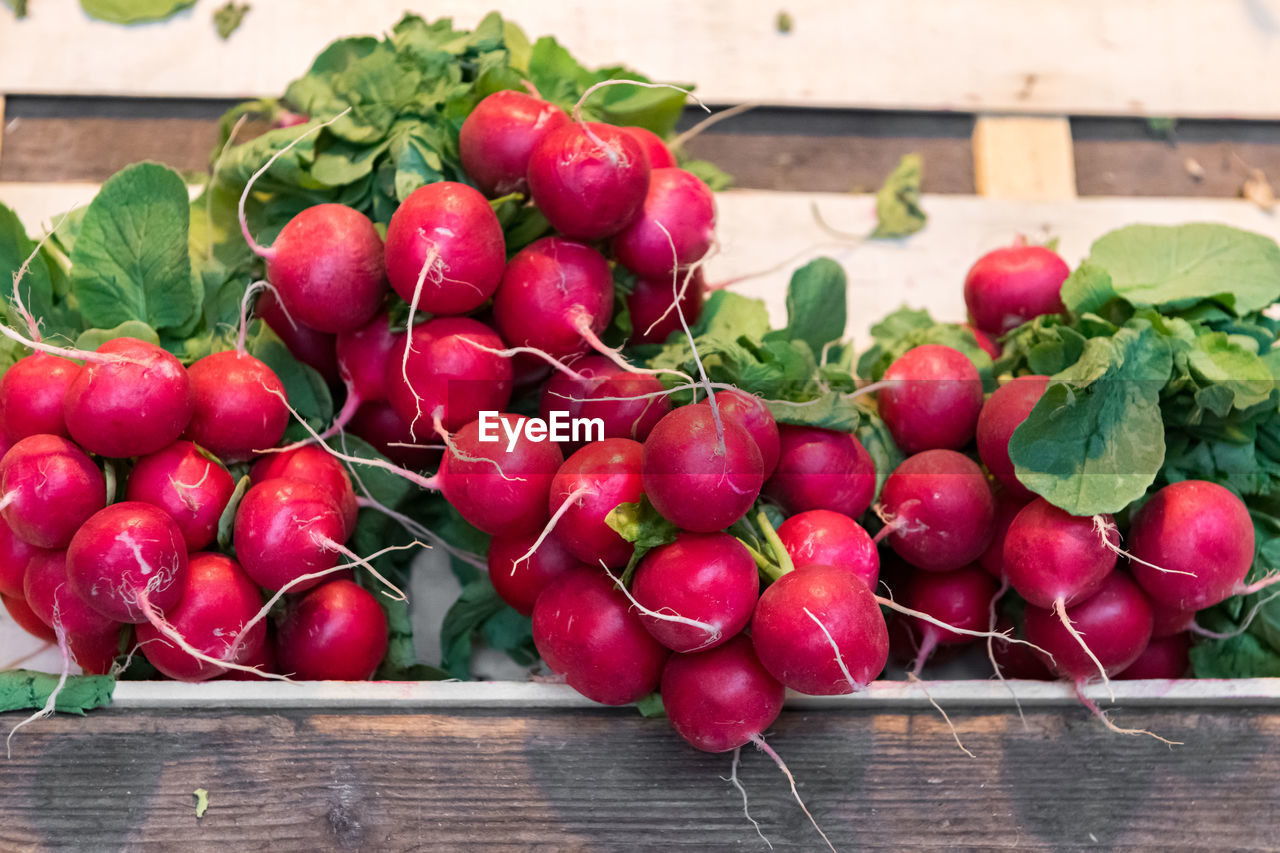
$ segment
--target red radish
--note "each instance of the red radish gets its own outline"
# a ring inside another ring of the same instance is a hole
[[[989,607],[997,592],[997,584],[989,574],[977,566],[968,566],[946,572],[914,572],[902,593],[904,605],[952,626],[974,632],[986,631],[989,623]],[[926,662],[938,645],[962,645],[973,641],[973,636],[954,632],[919,619],[911,619],[912,629],[922,639],[916,662],[916,670]]]
[[[57,643],[56,632],[38,617],[22,596],[12,596],[0,593],[0,602],[14,622],[28,634],[49,643]]]
[[[279,674],[279,669],[275,649],[275,640],[272,628],[268,625],[266,638],[255,654],[244,657],[241,662],[243,666],[257,672],[250,672],[243,669],[232,669],[219,678],[230,681],[260,681],[268,674]]]
[[[1013,642],[1009,639],[996,636],[991,639],[991,652],[994,665],[998,668],[997,673],[1000,678],[1031,680],[1051,680],[1055,678],[1048,668],[1044,659],[1026,643]],[[996,622],[995,629],[1000,632],[1011,632],[1015,627],[1012,621],[1003,617]]]
[[[780,451],[777,467],[765,485],[765,493],[788,513],[794,514],[814,509],[826,509],[856,518],[862,515],[872,503],[876,486],[876,475],[873,459],[854,435],[816,428],[782,425],[780,429]]]
[[[738,389],[726,389],[716,392],[715,397],[722,418],[736,423],[747,431],[761,452],[764,474],[767,479],[772,475],[777,466],[781,450],[781,439],[778,425],[765,403],[758,397]],[[701,405],[710,405],[705,400]]]
[[[812,695],[846,694],[862,689],[882,671],[887,661],[889,642],[887,628],[876,599],[867,586],[845,569],[826,566],[812,566],[785,574],[765,590],[757,604],[751,626],[753,645],[762,665],[787,687]]]
[[[67,634],[66,639],[71,657],[86,675],[105,675],[110,674],[115,665],[116,659],[121,652],[122,631],[128,631],[129,626],[116,626],[116,628],[101,634],[89,634],[85,635]],[[127,642],[129,638],[126,633],[123,639]]]
[[[336,339],[336,353],[341,374],[350,394],[354,393],[361,401],[376,401],[387,397],[386,366],[403,347],[403,336],[393,332],[388,312],[384,310],[362,327],[339,334]]]
[[[163,510],[142,502],[126,501],[103,508],[85,522],[72,539],[66,554],[66,564],[70,587],[98,612],[116,621],[134,624],[158,620],[158,613],[170,611],[182,597],[188,566],[188,555],[181,529]]]
[[[333,680],[356,681],[370,679],[386,653],[388,642],[386,618],[381,606],[373,595],[350,580],[334,580],[314,589],[291,606],[280,623],[275,637],[279,671],[303,680]]]
[[[604,256],[586,244],[558,237],[545,237],[519,251],[508,264],[494,301],[494,321],[503,339],[513,346],[528,346],[559,359],[584,352],[606,327],[612,314],[614,293],[612,273]]]
[[[705,650],[723,644],[741,632],[750,620],[759,595],[759,576],[754,560],[744,546],[733,537],[724,533],[700,534],[681,532],[674,542],[650,550],[640,562],[633,579],[632,596],[646,610],[639,615],[649,633],[667,648],[684,653]]]
[[[909,350],[893,362],[885,372],[882,381],[887,385],[877,394],[879,412],[897,445],[908,455],[933,449],[961,449],[973,439],[979,414],[983,405],[983,387],[977,369],[969,358],[957,350],[942,345],[926,344]]]
[[[341,461],[322,448],[315,445],[307,445],[284,453],[266,455],[251,468],[251,482],[255,485],[268,480],[280,478],[300,480],[314,485],[322,489],[341,513],[345,532],[340,541],[345,541],[354,530],[358,511],[357,501],[350,478]]]
[[[293,217],[280,232],[271,248],[258,251],[267,261],[267,278],[275,288],[284,307],[293,320],[322,332],[334,334],[360,327],[372,318],[381,304],[386,290],[382,241],[372,221],[359,211],[341,204],[325,203],[305,209]],[[251,248],[261,249],[251,242]]]
[[[637,279],[626,300],[632,328],[631,344],[663,343],[673,332],[682,332],[681,315],[691,327],[701,315],[706,291],[705,278],[700,267],[688,272],[682,271],[674,283],[670,275]],[[678,301],[679,313],[674,308]]]
[[[121,620],[102,614],[74,590],[68,571],[67,551],[41,551],[30,561],[24,584],[24,598],[28,606],[43,623],[51,628],[60,627],[69,635],[101,635],[119,630]]]
[[[646,128],[635,126],[623,126],[618,129],[630,136],[638,142],[648,158],[652,170],[674,167],[678,164],[676,159],[660,136]]]
[[[711,406],[680,406],[662,418],[644,442],[642,465],[643,490],[659,513],[682,529],[708,533],[724,529],[744,515],[758,497],[763,481],[763,464],[760,450],[747,431],[727,418],[721,418],[723,433],[718,430]]]
[[[272,369],[255,357],[244,352],[228,351],[211,354],[197,361],[188,369],[195,411],[183,435],[227,462],[243,461],[279,443],[289,423],[284,386]]]
[[[651,375],[629,373],[605,357],[592,355],[574,362],[573,369],[582,379],[573,378],[563,373],[556,372],[547,383],[540,401],[540,416],[545,420],[551,417],[552,412],[563,412],[571,419],[599,419],[603,424],[602,438],[628,438],[643,442],[656,424],[672,407],[660,380]]]
[[[975,561],[991,541],[995,519],[995,503],[985,476],[978,465],[962,454],[951,450],[930,450],[908,457],[886,480],[881,496],[881,505],[887,518],[888,540],[894,551],[913,566],[930,571],[949,571]]]
[[[553,518],[559,517],[555,527],[555,538],[578,559],[593,565],[601,563],[612,568],[625,566],[632,555],[633,544],[625,540],[606,523],[606,516],[620,504],[638,502],[642,494],[641,475],[642,444],[627,438],[611,438],[589,444],[571,455],[560,467],[552,480],[548,500],[548,510]]]
[[[24,597],[23,584],[28,564],[42,549],[37,548],[16,535],[5,521],[0,517],[0,594],[19,598]]]
[[[786,689],[760,664],[749,638],[740,635],[713,649],[687,654],[671,655],[662,673],[661,692],[666,713],[677,733],[693,747],[708,752],[722,752],[737,748],[758,738],[777,718],[783,706]]]
[[[173,443],[186,428],[192,416],[194,404],[188,373],[174,356],[155,345],[134,338],[124,337],[107,341],[97,348],[97,353],[120,357],[109,361],[91,361],[82,366],[66,392],[63,412],[69,434],[74,441],[89,452],[108,457],[123,458],[156,452]]]
[[[180,602],[164,614],[168,623],[194,647],[208,656],[220,659],[229,652],[234,639],[238,651],[230,662],[243,664],[258,654],[266,639],[266,625],[261,622],[251,627],[246,636],[239,636],[243,625],[255,615],[262,603],[258,587],[233,559],[221,554],[199,553],[191,556]],[[190,682],[205,681],[229,671],[193,657],[173,643],[152,625],[144,623],[135,630],[144,655],[161,673],[173,679]]]
[[[566,572],[545,589],[536,601],[532,616],[533,638],[540,655],[554,672],[564,675],[568,684],[587,698],[606,705],[621,705],[637,701],[657,688],[669,652],[648,633],[626,597],[600,569],[582,568]]]
[[[1121,680],[1142,679],[1176,679],[1185,677],[1190,667],[1189,653],[1191,646],[1190,636],[1184,632],[1161,638],[1153,638],[1146,648],[1133,663],[1114,676]]]
[[[1028,501],[1035,495],[1016,478],[1013,461],[1009,457],[1009,441],[1014,431],[1028,416],[1045,391],[1050,380],[1048,376],[1030,375],[1017,378],[999,387],[983,404],[977,423],[976,438],[979,455],[989,471],[1012,495]]]
[[[365,402],[355,412],[347,427],[347,431],[367,441],[377,450],[395,464],[417,471],[432,469],[438,466],[442,451],[430,447],[414,446],[419,444],[410,433],[409,422],[404,419],[388,401]]]
[[[823,565],[846,569],[865,582],[870,589],[875,590],[879,578],[880,562],[876,545],[864,528],[848,516],[827,510],[810,510],[790,517],[778,527],[777,534],[797,570],[816,565]]]
[[[495,536],[490,543],[487,562],[491,582],[501,598],[517,611],[525,615],[531,615],[537,598],[543,590],[562,574],[584,565],[553,536],[547,537],[529,554],[539,537],[537,532],[514,536]]]
[[[433,319],[415,327],[410,335],[407,361],[394,357],[386,366],[386,383],[389,401],[415,436],[430,435],[437,417],[442,429],[450,432],[475,419],[481,411],[500,411],[506,407],[512,393],[512,368],[509,360],[496,352],[505,344],[491,328],[473,319],[445,317]]]
[[[67,359],[38,352],[20,359],[6,370],[0,382],[0,412],[4,412],[3,421],[4,436],[11,444],[31,435],[46,434],[69,437],[63,415],[63,399],[73,380],[80,370],[80,366]]]
[[[1195,611],[1171,608],[1153,599],[1151,601],[1153,616],[1153,639],[1161,639],[1187,631],[1194,625]]]
[[[1001,579],[1005,578],[1004,561],[1004,543],[1012,521],[1028,501],[1004,489],[999,489],[994,492],[995,506],[995,517],[991,541],[987,548],[978,558],[978,563],[995,578]]]
[[[532,441],[525,431],[526,417],[501,412],[488,423],[488,433],[496,439],[482,442],[481,421],[472,421],[454,435],[439,473],[440,486],[445,497],[470,524],[489,534],[516,535],[540,529],[548,517],[547,505],[553,477],[563,463],[563,454],[553,441]]]
[[[709,187],[700,178],[680,168],[658,168],[651,171],[647,193],[640,211],[611,241],[614,258],[642,278],[670,278],[672,272],[702,259],[709,249],[714,238],[716,215],[714,197]]]
[[[340,551],[334,546],[345,540],[347,532],[341,512],[329,491],[312,483],[296,479],[272,478],[259,483],[248,490],[237,509],[234,532],[235,553],[244,570],[255,582],[268,589],[278,590],[290,584],[289,590],[299,592],[315,587],[319,579],[297,581],[300,577],[333,568],[339,564]]]
[[[959,324],[973,333],[979,347],[985,352],[994,360],[999,359],[1003,353],[1003,348],[993,336],[976,327],[966,323],[967,324]]]
[[[82,450],[68,440],[56,436],[38,435],[18,441],[0,462],[1,515],[13,534],[25,542],[41,548],[66,548],[81,524],[107,504],[106,485],[102,472]]]
[[[336,385],[340,379],[336,353],[336,339],[334,335],[322,332],[305,325],[287,315],[272,292],[268,291],[259,297],[255,307],[255,313],[280,339],[289,351],[298,361],[315,369],[329,386]]]
[[[1015,245],[994,250],[981,257],[968,272],[964,285],[964,296],[971,321],[979,329],[994,335],[999,335],[1037,316],[1061,313],[1065,310],[1060,295],[1061,286],[1071,271],[1064,260],[1053,251],[1043,246]]]
[[[527,176],[533,202],[558,232],[571,239],[596,240],[612,236],[628,225],[640,210],[648,189],[651,168],[644,150],[634,137],[616,127],[596,122],[573,122],[548,133],[534,149],[529,160]]]
[[[499,286],[506,258],[504,237],[497,215],[480,192],[465,184],[442,181],[425,185],[412,192],[398,207],[388,224],[386,246],[386,269],[391,285],[399,295],[415,309],[438,315],[454,315],[467,313],[483,305]]]
[[[1037,497],[1018,512],[1007,531],[1003,558],[1005,573],[1014,589],[1032,605],[1042,608],[1073,604],[1087,598],[1099,589],[1116,565],[1118,555],[1107,547],[1092,518],[1073,516]],[[1114,546],[1119,538],[1109,516],[1104,516],[1110,527],[1106,537]]]
[[[1057,613],[1033,605],[1027,607],[1024,616],[1024,629],[1028,640],[1052,655],[1052,660],[1046,661],[1055,672],[1070,681],[1080,681],[1096,675],[1098,662],[1109,676],[1121,672],[1139,657],[1151,639],[1152,617],[1149,601],[1140,588],[1124,572],[1113,572],[1107,576],[1094,594],[1067,607],[1066,614],[1078,633],[1087,638],[1089,654],[1066,629]]]
[[[526,174],[531,153],[544,136],[569,122],[569,116],[557,106],[527,93],[511,90],[501,90],[485,97],[474,107],[461,126],[458,147],[464,170],[485,195],[492,197],[515,193],[528,193]]]
[[[1253,563],[1255,539],[1254,528],[1247,507],[1237,496],[1221,485],[1201,480],[1187,480],[1168,485],[1157,491],[1133,516],[1129,534],[1129,551],[1135,559],[1131,561],[1134,577],[1150,597],[1164,606],[1184,610],[1201,610],[1242,592],[1245,579]]]
[[[126,500],[146,502],[166,511],[180,529],[189,552],[199,551],[213,543],[221,516],[235,489],[235,483],[230,474],[222,465],[206,456],[191,442],[178,441],[161,451],[139,458],[129,477],[125,494]]]

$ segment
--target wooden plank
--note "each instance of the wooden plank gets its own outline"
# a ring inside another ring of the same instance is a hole
[[[710,0],[655,0],[649,3],[508,1],[502,11],[534,37],[551,32],[589,65],[629,64],[661,79],[696,82],[703,97],[717,103],[760,101],[776,104],[987,112],[1276,118],[1280,107],[1269,86],[1240,82],[1270,80],[1280,58],[1280,4],[1270,0],[1215,5],[1192,0],[985,0],[901,0],[895,3],[852,3],[829,0],[739,0],[729,9]],[[44,0],[21,22],[0,18],[0,92],[19,93],[231,97],[279,93],[332,38],[387,29],[403,12],[402,0],[278,0],[253,6],[240,30],[225,42],[217,38],[209,17],[220,0],[205,0],[166,23],[128,29],[87,19],[75,0]],[[458,24],[470,26],[493,7],[489,0],[462,0],[448,5]],[[780,32],[775,21],[783,8],[794,22],[790,32]]]
[[[978,194],[990,198],[1037,201],[1068,200],[1077,196],[1070,122],[1065,116],[1007,116],[981,115],[976,120],[973,135],[975,186]]]

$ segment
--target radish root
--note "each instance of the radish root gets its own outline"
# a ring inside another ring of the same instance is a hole
[[[929,702],[938,712],[948,727],[958,747],[971,759],[977,757],[963,745],[956,728],[946,712],[932,696],[924,682],[918,677],[914,671],[907,672],[908,681],[918,686]]]
[[[825,625],[806,607],[802,610],[820,629],[833,650],[836,662],[846,680],[849,685],[851,693],[860,691],[866,685],[861,685],[854,679],[843,658],[838,645]]]
[[[1064,599],[1060,598],[1054,601],[1052,609],[1070,635],[1080,646],[1095,665],[1107,690],[1111,701],[1115,702],[1115,694],[1105,668],[1092,650],[1088,647],[1080,633],[1076,630],[1067,613]]]
[[[723,636],[722,630],[717,626],[679,615],[673,611],[669,614],[649,609],[636,600],[628,588],[608,567],[603,560],[599,560],[606,573],[633,606],[644,615],[663,621],[686,625],[702,631],[708,635],[707,640],[701,645],[689,651],[689,653],[700,651],[717,643]],[[662,608],[667,611],[672,608]]]
[[[763,833],[759,824],[749,813],[747,792],[738,777],[738,769],[741,753],[741,747],[736,747],[733,752],[730,777],[721,777],[723,781],[731,783],[741,794],[743,801],[743,813],[747,820],[752,824],[760,838],[770,849],[774,849],[772,843]]]
[[[62,625],[55,606],[53,629],[56,635],[58,647],[61,653],[62,663],[58,682],[47,698],[43,707],[18,723],[11,729],[6,739],[6,750],[8,758],[12,758],[11,746],[13,737],[19,729],[39,720],[52,716],[56,709],[56,703],[57,697],[64,688],[68,678],[71,665],[71,657],[66,632]]]
[[[1118,556],[1167,574],[1175,574],[1196,577],[1195,572],[1167,569],[1137,557],[1111,541],[1110,534],[1114,532],[1119,539],[1118,529],[1113,520],[1109,521],[1102,515],[1093,515],[1092,518],[1094,529],[1098,534],[1104,546]]]
[[[1090,712],[1102,722],[1107,729],[1118,734],[1131,735],[1147,735],[1171,747],[1182,744],[1182,742],[1173,741],[1157,735],[1147,729],[1136,729],[1120,727],[1110,720],[1106,713],[1100,709],[1098,705],[1084,693],[1082,680],[1078,680],[1073,684],[1078,699]]]
[[[589,494],[594,490],[588,486],[580,486],[569,494],[551,517],[535,541],[526,552],[514,561],[511,570],[511,576],[515,576],[517,566],[521,563],[527,563],[551,533],[562,518],[582,496]]]
[[[761,735],[755,734],[750,738],[757,748],[771,758],[788,779],[793,796],[815,829],[822,838],[832,853],[836,853],[835,849],[830,840],[814,818],[798,793],[794,777],[781,758],[773,748],[769,746]]]

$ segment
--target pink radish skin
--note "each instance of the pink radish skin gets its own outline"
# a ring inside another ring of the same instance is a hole
[[[311,483],[295,479],[274,478],[262,482],[248,489],[237,510],[234,533],[235,553],[245,572],[258,584],[270,590],[278,590],[302,576],[332,568],[344,560],[340,553],[324,543],[345,541],[346,531],[341,512],[328,491]],[[300,592],[315,587],[323,579],[313,579],[291,586],[289,591]]]
[[[1018,245],[997,249],[981,257],[968,272],[964,284],[964,296],[970,319],[977,328],[993,335],[999,335],[1037,316],[1061,313],[1065,310],[1060,295],[1061,286],[1069,274],[1070,269],[1060,256],[1046,247]]]
[[[431,444],[426,435],[416,441],[410,433],[410,422],[402,418],[391,404],[385,401],[363,403],[356,411],[346,428],[348,432],[365,440],[392,462],[414,471],[423,471],[437,468],[443,453],[437,449],[402,445]]]
[[[548,380],[540,401],[540,416],[547,420],[552,412],[563,411],[570,418],[600,419],[603,423],[603,438],[628,438],[643,442],[658,422],[671,408],[668,396],[655,396],[663,391],[662,382],[652,375],[630,373],[603,356],[587,356],[573,363],[573,368],[585,381],[557,372]],[[596,398],[629,398],[617,400]]]
[[[31,560],[24,583],[24,598],[28,606],[43,623],[51,629],[60,626],[70,635],[97,636],[118,631],[122,621],[103,615],[74,590],[68,572],[66,551],[43,551]]]
[[[30,561],[43,550],[28,543],[13,533],[7,522],[0,518],[0,595],[21,598],[25,595],[23,588],[25,574]]]
[[[459,140],[459,152],[465,172],[486,196],[495,197],[517,192],[528,194],[526,174],[533,149],[550,132],[569,123],[569,116],[557,106],[532,95],[512,90],[494,92],[480,101],[462,124]]]
[[[605,257],[586,244],[557,237],[547,237],[536,241],[517,253],[508,264],[494,301],[494,321],[503,339],[513,346],[530,346],[560,359],[587,351],[590,345],[583,335],[584,327],[596,336],[604,331],[612,314],[614,293],[612,275]]]
[[[477,418],[481,411],[501,411],[510,400],[513,385],[511,364],[507,358],[487,350],[500,350],[505,346],[501,338],[485,324],[469,318],[442,317],[430,320],[413,328],[407,365],[397,355],[387,363],[385,378],[389,401],[403,420],[412,426],[412,434],[424,441],[434,435],[433,420],[438,415],[445,430],[452,431]]]
[[[994,337],[986,332],[971,325],[966,323],[960,325],[974,334],[975,339],[979,347],[985,352],[994,360],[999,359],[1003,353],[1003,349]]]
[[[827,509],[856,519],[870,507],[876,489],[876,472],[871,457],[854,435],[823,429],[784,425],[779,427],[780,443],[778,464],[765,486],[765,494],[790,514],[816,509]]]
[[[1194,625],[1195,611],[1171,608],[1153,599],[1151,601],[1153,616],[1153,639],[1161,639],[1187,631]]]
[[[1255,539],[1254,528],[1247,508],[1241,500],[1221,485],[1201,480],[1188,480],[1165,486],[1154,494],[1133,516],[1129,533],[1128,549],[1136,559],[1131,562],[1134,577],[1150,597],[1165,606],[1182,610],[1200,610],[1214,605],[1239,592],[1253,562]],[[1162,571],[1139,561],[1145,561],[1166,570]]]
[[[163,510],[146,503],[126,501],[102,509],[85,522],[72,539],[67,551],[66,564],[71,588],[98,612],[116,621],[134,624],[146,622],[154,612],[168,612],[181,600],[188,568],[188,555],[181,529]]]
[[[995,522],[995,503],[985,476],[978,465],[962,454],[949,450],[930,450],[908,457],[886,480],[881,496],[882,511],[891,519],[888,540],[894,552],[912,565],[928,571],[951,571],[976,560],[990,544]]]
[[[276,637],[276,654],[280,671],[301,680],[361,681],[371,678],[385,655],[388,643],[386,617],[375,596],[351,581],[339,579],[323,584],[292,604],[279,625]]]
[[[71,634],[67,635],[67,642],[72,658],[86,675],[110,675],[123,644],[126,649],[130,647],[128,632],[130,626],[119,626],[115,629],[102,634],[89,634],[85,635]]]
[[[666,620],[641,612],[640,618],[648,632],[664,646],[676,652],[686,653],[710,649],[727,642],[740,633],[750,620],[759,594],[759,575],[754,560],[744,546],[733,537],[723,533],[701,534],[681,532],[674,542],[650,550],[641,561],[633,579],[632,594],[644,608],[665,615],[676,615],[712,627],[713,631],[684,623]]]
[[[482,443],[479,439],[479,421],[472,421],[452,437],[452,449],[446,452],[439,476],[443,495],[470,524],[489,534],[513,536],[541,529],[549,517],[547,509],[552,480],[564,461],[559,447],[551,441],[532,442],[524,433],[525,417],[501,412],[498,419],[521,432],[512,451],[507,451],[506,427],[498,426],[499,441]]]
[[[209,656],[221,659],[230,649],[232,642],[238,643],[238,651],[230,663],[243,663],[259,654],[266,640],[266,622],[256,623],[243,638],[238,639],[241,629],[261,608],[262,600],[257,586],[230,557],[214,553],[196,553],[190,557],[183,593],[178,605],[165,614],[166,621],[191,645]],[[137,627],[136,632],[143,654],[160,672],[172,679],[188,682],[204,681],[225,674],[228,670],[197,659],[179,648],[149,623]]]
[[[283,383],[265,363],[246,353],[230,351],[211,354],[195,362],[188,370],[195,410],[183,435],[227,462],[245,461],[257,453],[273,447],[279,443],[290,421]]]
[[[758,497],[764,479],[761,452],[744,428],[723,417],[723,445],[710,407],[693,405],[676,408],[660,420],[643,444],[642,474],[643,490],[659,513],[682,529],[707,533],[722,530],[743,516]]]
[[[756,653],[764,667],[785,686],[809,695],[834,695],[852,693],[865,687],[883,670],[888,658],[889,640],[886,624],[873,594],[864,583],[844,569],[826,566],[812,566],[787,573],[763,592],[756,606],[750,630]]]
[[[272,628],[268,625],[265,639],[256,654],[245,657],[240,663],[245,666],[256,669],[263,673],[278,674],[279,669],[274,646],[275,640]],[[250,673],[237,669],[231,669],[219,679],[230,681],[262,681],[264,676]]]
[[[751,436],[761,453],[763,470],[766,479],[772,475],[778,464],[781,444],[779,427],[767,406],[759,397],[737,389],[726,389],[716,392],[715,398],[722,417],[739,425]],[[705,400],[701,405],[710,405]]]
[[[28,634],[49,643],[56,643],[57,639],[55,631],[42,621],[31,608],[22,596],[11,596],[0,592],[0,603],[13,621]]]
[[[1117,674],[1136,661],[1151,640],[1152,618],[1148,597],[1124,572],[1112,572],[1093,595],[1066,608],[1066,615],[1110,676]],[[1098,669],[1077,640],[1069,634],[1056,613],[1033,605],[1027,607],[1024,616],[1024,629],[1028,641],[1052,655],[1054,659],[1045,661],[1059,676],[1071,681],[1078,681],[1097,676]]]
[[[871,537],[862,526],[848,516],[827,510],[810,510],[790,517],[778,527],[777,534],[797,570],[816,565],[822,565],[846,569],[864,582],[872,591],[876,588],[879,578],[880,562],[877,548]]]
[[[387,311],[382,311],[368,323],[357,329],[339,334],[336,339],[336,354],[340,374],[348,388],[348,393],[354,395],[361,402],[381,400],[387,397],[387,366],[403,349],[404,343],[403,334],[397,334],[392,331]]]
[[[523,559],[540,535],[536,532],[511,537],[495,536],[490,543],[488,557],[489,578],[500,597],[515,610],[527,616],[532,614],[535,602],[543,590],[563,574],[576,568],[587,568],[584,564],[560,543],[555,536],[546,537],[528,559]]]
[[[64,396],[63,412],[69,434],[74,441],[88,452],[107,457],[124,458],[157,452],[177,440],[193,417],[194,401],[187,372],[174,356],[154,345],[134,338],[125,337],[107,341],[97,349],[97,353],[118,356],[128,360],[90,362],[81,367]]]
[[[995,517],[991,541],[987,548],[978,558],[979,565],[995,578],[1000,579],[1004,578],[1004,544],[1009,528],[1017,514],[1029,501],[1001,488],[994,493],[995,505]]]
[[[46,434],[69,437],[63,414],[63,399],[73,380],[80,370],[80,366],[69,360],[43,353],[36,353],[20,359],[5,371],[0,383],[0,410],[3,414],[3,435],[11,444],[31,435]]]
[[[254,465],[250,472],[251,483],[255,485],[265,481],[279,478],[301,480],[321,488],[340,511],[345,533],[339,541],[345,541],[355,529],[358,506],[351,480],[342,462],[325,450],[313,445],[307,445],[291,451],[265,456]]]
[[[714,197],[709,187],[692,173],[676,168],[652,169],[647,193],[640,211],[625,228],[614,237],[611,244],[614,258],[642,278],[670,278],[673,271],[702,259],[710,247],[714,238],[716,215]]]
[[[661,693],[668,718],[679,735],[694,748],[713,753],[724,752],[742,746],[757,738],[776,720],[783,706],[786,690],[759,662],[749,638],[740,634],[717,648],[690,654],[674,654],[667,662],[662,674]]]
[[[1003,559],[1006,576],[1015,590],[1032,605],[1046,609],[1054,606],[1055,600],[1070,605],[1083,600],[1097,591],[1116,566],[1117,554],[1105,546],[1092,518],[1073,516],[1037,497],[1018,512],[1007,531]],[[1112,524],[1107,539],[1118,546],[1119,536]],[[1102,517],[1111,524],[1110,515]]]
[[[991,649],[995,664],[1004,678],[1028,680],[1052,680],[1056,677],[1049,669],[1041,656],[1024,643],[1016,643],[996,636],[992,641]],[[1010,632],[1015,628],[1014,623],[1007,618],[1002,617],[996,621],[996,630],[1000,632]]]
[[[635,126],[624,126],[617,128],[630,136],[640,144],[650,164],[651,170],[675,167],[677,163],[676,159],[660,136],[646,128]]]
[[[83,522],[106,505],[106,486],[103,474],[84,451],[68,440],[56,436],[36,435],[19,441],[0,461],[0,492],[8,502],[0,513],[14,535],[29,544],[40,548],[65,549]]]
[[[235,483],[229,472],[217,462],[207,458],[192,442],[178,441],[163,450],[139,459],[130,474],[125,494],[127,500],[144,502],[163,509],[179,527],[189,553],[198,551],[213,543],[221,516],[235,489]]]
[[[883,376],[883,381],[890,384],[877,394],[879,412],[896,443],[904,453],[911,454],[933,449],[959,450],[972,441],[983,402],[983,387],[977,369],[967,356],[950,347],[928,344],[909,350],[892,363]]]
[[[362,213],[344,205],[328,203],[314,206],[300,212],[283,227],[267,255],[267,276],[293,320],[322,332],[333,334],[358,328],[368,322],[380,307],[386,290],[382,241],[372,221]]]
[[[504,236],[496,214],[480,192],[465,184],[443,181],[425,185],[411,193],[396,210],[388,224],[386,246],[386,271],[392,287],[407,302],[413,305],[419,280],[423,282],[416,303],[417,310],[437,315],[456,315],[470,312],[484,304],[493,294],[501,280],[506,259]]]
[[[532,630],[536,648],[552,671],[564,675],[567,683],[585,697],[605,705],[624,705],[641,699],[658,687],[664,664],[671,653],[648,633],[626,597],[600,569],[575,569],[556,579],[538,598],[532,614]]]
[[[269,291],[260,296],[255,307],[255,313],[280,339],[292,355],[299,361],[315,369],[329,386],[337,385],[340,379],[336,353],[336,337],[332,334],[324,333],[301,323],[294,317],[292,323],[273,293]]]
[[[922,612],[954,627],[974,631],[987,631],[989,624],[989,607],[998,590],[995,580],[978,566],[967,566],[952,571],[944,572],[915,572],[902,591],[903,603],[906,607]],[[912,617],[908,617],[916,634],[923,638],[921,658],[927,658],[934,645],[963,645],[974,641],[974,636],[961,634]]]
[[[1189,635],[1184,632],[1161,638],[1153,638],[1146,648],[1133,663],[1120,672],[1115,677],[1122,680],[1147,679],[1177,679],[1186,677],[1190,669],[1189,653],[1192,643]]]
[[[633,544],[625,540],[605,522],[609,513],[621,504],[638,502],[642,494],[641,474],[642,444],[623,437],[590,443],[570,456],[560,467],[552,480],[548,500],[548,512],[554,516],[568,502],[568,507],[554,528],[554,537],[579,560],[592,565],[602,562],[611,569],[626,566],[634,549]]]
[[[682,271],[674,284],[669,274],[654,278],[639,278],[625,299],[632,326],[631,344],[663,343],[673,333],[684,333],[680,315],[691,327],[701,315],[706,291],[705,278],[700,267],[690,274]],[[673,307],[679,294],[679,312]]]
[[[633,136],[611,125],[590,122],[568,124],[547,134],[534,149],[530,157],[527,176],[533,202],[558,232],[571,239],[598,240],[612,236],[626,227],[639,212],[647,194],[651,171],[648,157]]]
[[[1015,429],[1025,420],[1043,394],[1050,380],[1047,376],[1030,375],[1016,378],[997,389],[983,405],[977,422],[976,437],[979,455],[986,467],[1009,493],[1024,500],[1029,500],[1035,495],[1017,480],[1013,463],[1009,455],[1009,441]]]

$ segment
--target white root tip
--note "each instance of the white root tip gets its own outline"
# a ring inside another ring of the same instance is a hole
[[[758,822],[750,815],[747,792],[737,776],[741,753],[741,747],[734,748],[730,778],[720,777],[725,781],[729,782],[740,792],[743,802],[743,813],[747,820],[752,824],[761,840],[768,846],[770,850],[774,849],[772,843],[764,834]]]
[[[1153,738],[1171,747],[1179,745],[1183,742],[1172,741],[1145,729],[1136,729],[1121,727],[1111,721],[1105,712],[1091,699],[1085,694],[1082,682],[1077,680],[1074,686],[1078,700],[1109,730],[1115,733],[1132,736],[1145,735]]]
[[[771,758],[788,779],[793,796],[815,829],[832,852],[836,853],[834,846],[807,807],[798,793],[794,777],[780,757],[767,743],[761,735],[757,734],[752,736],[752,741],[758,749]]]
[[[1053,602],[1053,612],[1056,613],[1065,629],[1084,651],[1097,669],[1111,701],[1115,702],[1115,694],[1105,667],[1085,642],[1082,636],[1073,625],[1066,611],[1065,600],[1058,599]]]
[[[1143,565],[1163,573],[1197,577],[1194,572],[1175,570],[1162,567],[1137,557],[1111,540],[1111,534],[1115,533],[1118,541],[1119,537],[1118,529],[1114,522],[1099,514],[1091,517],[1094,529],[1105,548],[1119,556],[1127,559],[1131,562]]]

